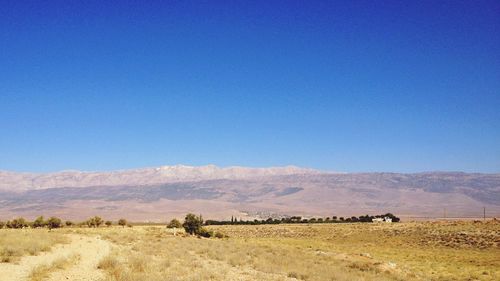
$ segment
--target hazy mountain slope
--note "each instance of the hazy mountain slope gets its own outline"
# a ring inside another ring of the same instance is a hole
[[[181,165],[159,167],[107,172],[93,172],[65,171],[54,173],[41,174],[29,173],[20,173],[4,171],[0,171],[0,190],[14,191],[60,187],[78,187],[122,185],[131,185],[135,186],[174,182],[207,180],[214,179],[241,179],[281,175],[304,174],[318,174],[319,171],[291,166],[282,167],[260,168],[233,167],[221,168],[214,165],[210,165],[197,167]]]
[[[172,166],[165,168],[153,168],[104,173],[67,172],[35,175],[3,172],[0,178],[3,189],[0,193],[0,219],[18,215],[32,217],[38,215],[57,215],[69,218],[81,219],[87,216],[98,214],[112,218],[124,216],[139,220],[164,220],[169,217],[179,216],[188,211],[203,213],[206,217],[225,218],[235,215],[254,219],[259,214],[315,215],[358,215],[370,213],[393,212],[406,217],[441,216],[446,212],[448,216],[482,216],[483,205],[491,216],[500,216],[500,174],[445,173],[441,172],[408,174],[392,173],[359,173],[345,174],[323,173],[314,170],[291,167],[261,169],[237,167],[233,168]]]

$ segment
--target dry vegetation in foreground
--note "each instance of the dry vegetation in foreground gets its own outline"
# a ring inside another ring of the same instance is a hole
[[[181,233],[174,237],[170,229],[149,226],[129,228],[78,229],[73,231],[86,234],[97,233],[115,244],[114,251],[100,262],[99,268],[107,272],[107,281],[160,280],[368,280],[498,280],[500,276],[500,222],[481,223],[462,222],[378,224],[322,224],[300,225],[245,225],[211,226],[206,229],[226,233],[230,238],[218,239],[195,238]]]
[[[305,247],[267,240],[259,241],[247,241],[243,239],[209,239],[186,236],[174,236],[163,228],[151,227],[137,228],[107,232],[101,236],[118,245],[111,254],[100,262],[99,267],[108,273],[108,281],[157,280],[331,280],[398,280],[397,276],[378,268],[349,268],[350,262],[346,262],[336,256]]]
[[[28,277],[29,281],[42,281],[48,278],[52,272],[64,269],[76,262],[80,257],[76,255],[68,257],[62,257],[54,261],[50,264],[42,264],[37,266],[32,269]]]
[[[314,249],[322,253],[332,254],[341,253],[345,255],[345,261],[352,261],[349,267],[364,270],[376,268],[374,270],[387,269],[394,275],[404,279],[439,280],[500,280],[500,222],[496,221],[487,222],[432,222],[385,224],[360,224],[324,225],[311,225],[304,227],[293,225],[262,226],[256,227],[235,226],[229,227],[224,226],[210,227],[215,230],[224,232],[235,239],[240,239],[254,243],[258,241],[273,241],[278,244]],[[356,261],[355,256],[363,257]]]
[[[24,229],[20,230],[12,229],[0,229],[0,262],[8,263],[17,262],[22,256],[29,255],[36,255],[41,252],[49,251],[54,244],[67,243],[68,239],[62,234],[48,231],[44,229]]]
[[[6,245],[19,246],[17,257],[49,249],[52,244],[64,242],[64,234],[77,234],[85,236],[100,237],[112,243],[112,249],[109,255],[103,254],[94,270],[106,273],[103,281],[210,280],[305,280],[311,281],[336,280],[500,280],[500,224],[497,220],[488,222],[431,222],[384,224],[301,224],[208,226],[205,231],[228,234],[228,238],[200,238],[188,235],[179,229],[168,229],[164,226],[151,226],[84,228],[76,227],[57,229],[50,232],[42,229],[20,230],[0,230],[0,249],[4,250]],[[72,263],[77,256],[32,268],[29,281],[42,280]],[[32,245],[42,241],[46,246]]]

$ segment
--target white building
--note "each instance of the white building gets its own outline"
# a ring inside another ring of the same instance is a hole
[[[384,222],[388,223],[392,223],[392,218],[385,216],[387,217],[381,218],[374,218],[373,217],[372,222],[376,223],[380,223]]]

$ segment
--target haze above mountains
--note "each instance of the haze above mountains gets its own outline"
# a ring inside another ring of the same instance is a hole
[[[399,173],[340,173],[326,172],[292,166],[265,168],[230,167],[222,168],[212,165],[196,167],[177,165],[107,172],[64,171],[55,173],[24,173],[0,171],[0,220],[22,215],[30,218],[39,215],[55,215],[69,219],[83,219],[92,215],[100,215],[110,219],[125,217],[134,220],[163,221],[168,218],[180,217],[187,212],[203,213],[206,218],[225,219],[235,216],[248,219],[285,215],[320,216],[348,216],[392,212],[403,217],[442,217],[445,211],[449,217],[480,217],[485,206],[489,216],[500,216],[500,174],[491,174],[448,172],[434,172],[407,174]]]

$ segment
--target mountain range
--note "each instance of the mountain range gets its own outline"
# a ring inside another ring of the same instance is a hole
[[[405,219],[420,219],[442,217],[482,217],[484,208],[489,217],[500,217],[500,174],[465,173],[460,172],[388,173],[346,173],[328,172],[292,166],[264,168],[230,167],[222,168],[212,165],[197,167],[178,165],[105,172],[64,171],[55,173],[25,173],[0,171],[0,220],[20,216],[31,218],[40,215],[62,217],[66,219],[81,220],[93,215],[99,215],[109,219],[127,218],[138,221],[164,221],[174,217],[181,218],[187,212],[202,213],[206,219],[227,219],[233,216],[244,219],[262,219],[273,217],[298,215],[306,217],[321,216],[355,216],[391,212]]]

